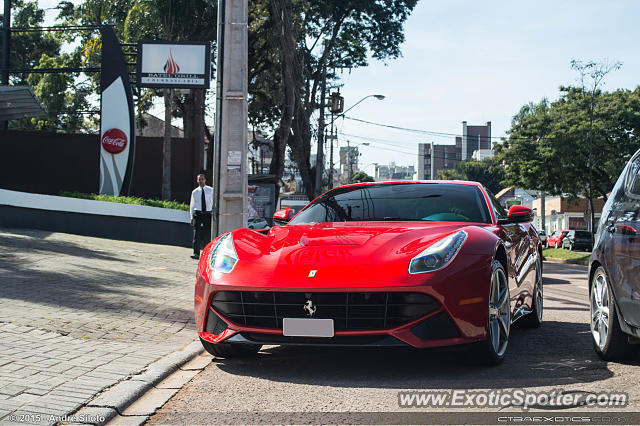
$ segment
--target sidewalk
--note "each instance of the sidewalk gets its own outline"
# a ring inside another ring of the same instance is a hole
[[[189,258],[190,250],[185,248],[118,241],[41,231],[0,228],[0,423],[12,423],[16,414],[24,414],[22,423],[50,423],[50,415],[62,416],[76,410],[102,390],[140,371],[159,358],[183,347],[196,339],[193,321],[193,290],[196,262]],[[41,421],[33,421],[39,413]]]

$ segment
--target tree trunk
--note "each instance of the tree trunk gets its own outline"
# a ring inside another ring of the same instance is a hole
[[[286,5],[286,0],[271,0],[271,9],[280,40],[280,58],[283,82],[283,95],[282,114],[279,125],[274,135],[274,148],[272,160],[270,167],[270,173],[276,176],[278,181],[280,181],[284,172],[284,168],[286,151],[286,147],[289,141],[297,101],[299,98],[298,79],[295,72],[295,65],[297,62],[295,58],[295,45],[292,34],[290,20]]]
[[[162,186],[162,198],[165,200],[171,200],[172,196],[171,191],[171,123],[172,109],[173,89],[163,89],[165,109],[164,129],[163,146],[163,163]]]

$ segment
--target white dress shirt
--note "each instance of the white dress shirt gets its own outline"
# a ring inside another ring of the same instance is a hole
[[[213,187],[205,185],[203,188],[199,186],[192,191],[190,203],[190,213],[191,219],[193,219],[195,210],[203,211],[201,203],[202,196],[201,194],[204,189],[205,193],[206,211],[211,212],[213,205]]]

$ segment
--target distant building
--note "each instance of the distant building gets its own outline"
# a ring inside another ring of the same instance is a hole
[[[495,195],[496,198],[503,207],[508,210],[512,205],[522,205],[527,207],[532,208],[533,201],[537,198],[537,194],[533,192],[529,192],[521,188],[508,187],[503,189]]]
[[[470,158],[474,158],[474,153],[479,150],[486,150],[492,150],[491,135],[491,123],[490,121],[483,125],[468,125],[466,121],[462,121],[461,153],[461,160],[465,160]]]
[[[493,157],[495,153],[494,153],[493,149],[478,149],[480,150],[475,150],[472,157],[475,160],[480,161],[484,160],[488,158],[492,158]]]
[[[351,146],[347,147],[340,147],[339,154],[339,162],[340,180],[344,182],[348,182],[348,177],[358,171],[358,161],[360,153],[357,146]]]
[[[418,168],[417,178],[420,180],[431,180],[436,178],[439,171],[445,169],[453,169],[460,160],[460,144],[452,145],[448,145],[429,143],[419,143]]]
[[[415,173],[415,169],[413,165],[409,166],[399,166],[394,163],[396,162],[392,162],[388,165],[383,165],[375,164],[375,170],[374,179],[377,181],[400,180],[412,180]]]
[[[148,137],[164,137],[164,120],[145,112],[142,116],[142,120],[137,123],[136,135]],[[184,130],[178,127],[173,125],[171,127],[171,138],[184,138]]]
[[[557,230],[564,229],[589,230],[590,213],[588,209],[589,204],[587,198],[552,197],[548,196],[545,199],[545,229],[548,236]],[[597,226],[605,201],[601,197],[593,200],[594,204],[595,217],[594,230]],[[533,201],[533,208],[536,214],[538,229],[541,228],[540,220],[541,204],[541,200],[537,199]]]
[[[421,180],[424,179],[428,180],[436,178],[440,170],[453,169],[458,162],[473,158],[479,161],[488,158],[493,157],[494,153],[492,148],[491,137],[491,122],[488,122],[484,125],[468,125],[466,121],[462,121],[462,136],[455,136],[455,144],[445,144],[423,143],[419,144],[417,179]]]

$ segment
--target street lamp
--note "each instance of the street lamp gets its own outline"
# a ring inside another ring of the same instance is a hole
[[[385,95],[377,94],[371,94],[364,97],[358,101],[350,107],[335,117],[334,120],[339,117],[345,115],[346,113],[354,108],[362,102],[367,99],[371,97],[373,97],[377,99],[378,100],[383,100],[385,99]]]
[[[368,98],[373,97],[378,100],[384,100],[386,95],[378,94],[371,94],[364,97],[338,115],[333,116],[333,111],[332,116],[330,134],[331,145],[330,146],[330,157],[329,182],[329,189],[333,188],[333,169],[334,165],[333,162],[333,143],[334,139],[337,140],[337,135],[334,135],[334,124],[335,120],[339,117],[344,117],[346,113],[354,108],[362,102]],[[349,181],[351,177],[349,174]],[[365,145],[364,143],[361,145]],[[368,143],[365,144],[368,145]]]

